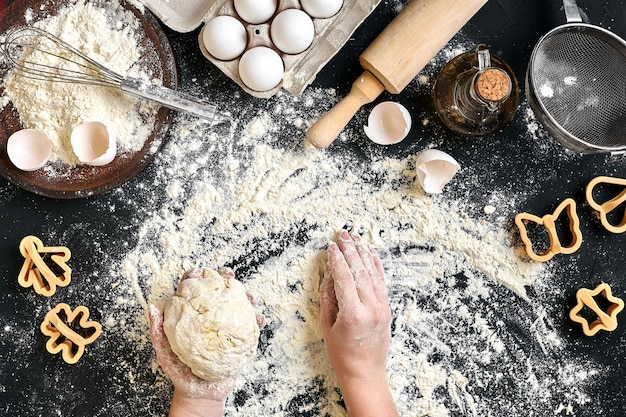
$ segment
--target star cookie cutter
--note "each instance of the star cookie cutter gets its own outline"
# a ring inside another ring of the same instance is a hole
[[[580,221],[576,212],[576,204],[573,199],[569,198],[563,201],[556,209],[553,214],[546,215],[541,218],[537,216],[527,213],[519,213],[515,218],[515,222],[520,231],[520,235],[530,259],[540,262],[545,262],[549,260],[556,254],[569,254],[573,253],[579,249],[582,243],[582,233],[580,229]],[[526,225],[530,221],[542,225],[546,228],[550,242],[549,248],[542,254],[537,254],[533,249],[533,245],[528,235]],[[569,218],[569,228],[572,234],[572,240],[569,245],[563,247],[556,230],[556,222],[562,211],[566,210]]]
[[[76,363],[82,356],[84,352],[86,344],[90,344],[98,338],[102,331],[101,325],[94,321],[88,321],[90,312],[86,306],[79,306],[72,311],[69,305],[60,302],[54,309],[47,313],[44,320],[40,325],[40,329],[44,335],[50,337],[46,344],[46,349],[52,354],[56,354],[60,352],[65,362],[72,364]],[[76,322],[76,325],[87,331],[91,334],[86,337],[80,334],[70,326]],[[64,312],[64,317],[58,314]]]
[[[570,310],[569,317],[573,321],[581,324],[585,335],[589,336],[593,336],[601,330],[612,331],[617,328],[617,314],[623,310],[624,306],[624,302],[619,298],[613,296],[609,285],[603,282],[593,290],[582,288],[579,289],[576,294],[577,303],[575,307]],[[590,323],[583,317],[579,314],[585,306],[589,308],[596,314],[598,318]],[[605,312],[599,307],[594,297],[598,296],[601,292],[611,305]]]
[[[609,231],[616,234],[626,232],[626,210],[620,223],[616,225],[611,224],[606,215],[616,209],[617,207],[626,202],[626,179],[616,178],[604,176],[595,177],[587,186],[586,191],[586,198],[590,206],[599,212],[601,221],[604,227]],[[624,190],[615,197],[600,204],[601,203],[596,202],[593,196],[593,189],[600,184],[607,184],[624,186]]]
[[[27,236],[22,239],[19,247],[21,253],[25,259],[24,263],[18,276],[18,282],[21,286],[26,288],[32,286],[35,292],[41,295],[48,297],[52,296],[56,291],[56,286],[64,287],[70,284],[72,269],[66,264],[72,255],[68,248],[60,246],[46,247],[39,238],[32,236]],[[41,255],[50,254],[50,260],[60,268],[60,273],[54,272]]]

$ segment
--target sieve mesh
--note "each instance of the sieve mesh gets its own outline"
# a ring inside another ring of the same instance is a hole
[[[622,44],[617,46],[612,39],[599,36],[597,32],[580,25],[572,25],[553,32],[545,37],[536,47],[534,57],[529,68],[529,84],[535,99],[541,107],[539,111],[544,111],[558,127],[579,140],[595,148],[616,149],[626,147],[626,53]]]

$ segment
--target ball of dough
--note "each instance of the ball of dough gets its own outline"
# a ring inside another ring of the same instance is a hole
[[[238,374],[246,363],[253,357],[258,343],[259,331],[255,311],[248,298],[244,286],[233,278],[224,277],[214,270],[206,269],[193,274],[181,281],[175,294],[166,301],[164,308],[164,331],[172,349],[183,363],[190,367],[193,373],[204,380],[213,381],[223,380]]]

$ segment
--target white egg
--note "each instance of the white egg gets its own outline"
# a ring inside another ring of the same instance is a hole
[[[33,171],[42,167],[46,164],[50,157],[52,150],[52,145],[50,139],[44,132],[34,129],[23,129],[12,134],[7,141],[7,154],[12,163],[19,169],[25,171]]]
[[[278,14],[271,23],[270,33],[273,43],[283,52],[289,54],[297,54],[306,50],[311,44],[315,35],[315,30],[313,22],[309,15],[301,10],[297,9],[286,9]]]
[[[284,72],[284,65],[282,60],[278,53],[272,49],[264,46],[259,46],[247,50],[242,56],[239,63],[239,75],[243,83],[251,89],[260,92],[267,91],[275,87],[281,82]]]
[[[399,103],[388,101],[379,104],[373,108],[368,118],[368,125],[364,125],[365,132],[369,139],[378,144],[385,145],[395,144],[403,140],[408,134],[412,124],[410,115],[407,109]]]
[[[202,42],[207,51],[214,57],[220,60],[227,61],[233,60],[242,54],[246,48],[247,44],[247,34],[244,25],[237,19],[231,16],[221,15],[213,18],[207,22],[202,32]]]
[[[341,8],[343,4],[343,0],[301,0],[301,5],[306,12],[311,16],[315,18],[328,18],[334,16]]]
[[[259,24],[268,21],[276,12],[278,4],[278,0],[234,0],[234,7],[238,15],[245,21],[252,24]]]
[[[88,165],[99,166],[105,165],[112,162],[116,154],[117,148],[115,137],[109,134],[108,130],[105,125],[99,122],[87,122],[78,125],[73,129],[70,138],[72,148],[75,154],[80,161]]]
[[[461,167],[454,158],[446,153],[435,149],[430,149],[424,151],[417,155],[415,163],[417,180],[420,184],[426,193],[430,193],[437,194],[442,192],[443,188],[452,178]]]

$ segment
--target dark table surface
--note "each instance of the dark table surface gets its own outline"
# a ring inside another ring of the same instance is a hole
[[[45,339],[37,329],[47,310],[61,298],[43,300],[18,285],[16,279],[23,261],[18,249],[21,238],[33,233],[49,244],[62,244],[73,249],[72,265],[76,275],[91,278],[77,281],[65,296],[65,301],[77,303],[85,300],[78,295],[87,293],[96,318],[102,318],[107,304],[115,301],[105,289],[92,290],[99,276],[124,257],[124,248],[134,248],[142,218],[160,206],[168,178],[155,175],[164,162],[158,155],[153,164],[117,190],[85,199],[55,200],[26,192],[0,178],[0,331],[0,414],[11,416],[141,416],[164,414],[171,394],[149,386],[155,377],[147,365],[152,357],[151,346],[120,339],[118,344],[110,342],[118,335],[105,333],[109,350],[96,349],[71,368],[56,357],[53,361],[44,348]],[[417,121],[428,119],[429,124],[415,123],[407,141],[385,149],[366,141],[359,127],[366,118],[366,109],[361,110],[347,128],[354,135],[348,141],[339,141],[323,152],[339,156],[349,154],[365,164],[375,156],[403,157],[414,154],[434,143],[439,149],[452,153],[466,169],[460,178],[468,185],[451,187],[451,194],[478,208],[486,205],[485,196],[472,193],[473,184],[488,182],[498,191],[528,189],[525,200],[512,202],[513,209],[543,215],[568,196],[584,202],[584,186],[598,174],[626,178],[626,161],[604,155],[574,155],[555,143],[541,127],[532,135],[527,131],[530,115],[523,91],[524,72],[533,47],[541,35],[563,20],[556,1],[491,0],[450,43],[469,46],[484,43],[513,67],[522,88],[522,103],[513,121],[501,131],[489,137],[468,140],[446,130],[433,112],[429,86],[414,82],[395,98],[385,93],[379,99],[393,99],[405,104]],[[625,327],[621,323],[616,331],[588,339],[566,317],[577,289],[608,281],[617,296],[625,297],[624,270],[626,235],[609,235],[589,213],[581,217],[586,242],[577,256],[554,258],[549,267],[558,272],[557,288],[539,295],[545,298],[545,310],[560,337],[566,340],[572,357],[596,363],[601,371],[590,390],[590,404],[575,408],[575,416],[626,416],[626,399],[623,384],[626,373]],[[165,29],[178,61],[180,89],[209,98],[220,94],[222,106],[239,109],[239,129],[255,116],[256,109],[273,109],[278,99],[263,100],[249,97],[203,57],[197,48],[198,30],[184,35]],[[310,88],[336,89],[337,99],[346,95],[360,71],[358,56],[393,17],[401,1],[383,1],[319,75]],[[622,0],[579,0],[590,21],[626,38],[626,3]],[[281,415],[315,415],[315,409],[304,405],[318,400],[311,393],[297,393]],[[513,415],[545,416],[554,414],[519,399],[517,414],[496,409],[494,416]],[[305,138],[285,132],[272,145],[297,149]],[[438,55],[423,72],[433,78],[446,60]],[[473,395],[511,396],[514,404],[516,393],[505,386],[491,394],[474,390]],[[244,277],[255,265],[242,265],[233,260],[232,267]],[[333,103],[319,103],[314,115],[303,115],[312,121]],[[475,415],[449,404],[450,415]],[[493,296],[512,297],[505,289],[495,290]],[[212,90],[204,89],[197,79],[208,80]],[[552,409],[555,415],[565,415],[565,411]],[[305,403],[299,408],[292,405],[297,400]],[[518,345],[524,346],[523,331]],[[135,369],[130,381],[128,369]],[[132,388],[139,381],[142,390]],[[535,297],[532,286],[528,295]],[[96,371],[97,377],[85,376]]]

